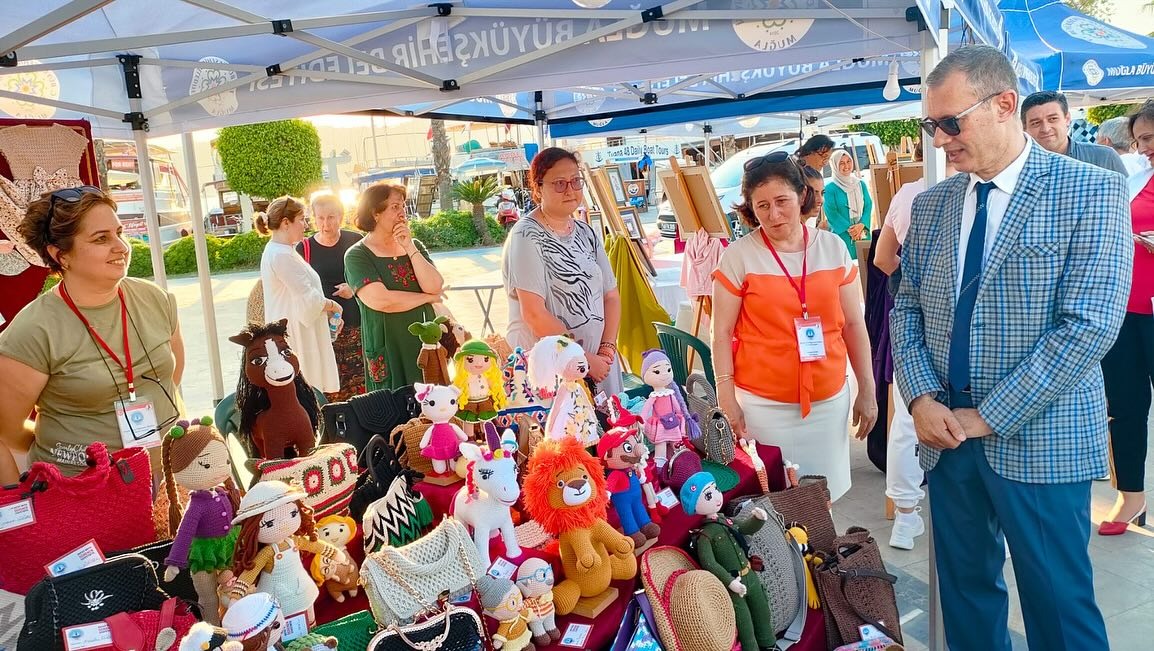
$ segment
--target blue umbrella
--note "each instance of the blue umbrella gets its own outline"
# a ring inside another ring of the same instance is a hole
[[[453,176],[467,178],[487,174],[497,173],[506,170],[509,165],[505,162],[497,159],[489,158],[474,158],[463,162],[453,169]]]

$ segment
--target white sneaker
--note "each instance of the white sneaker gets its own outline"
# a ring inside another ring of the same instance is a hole
[[[912,550],[916,544],[913,539],[925,533],[925,522],[919,514],[922,508],[918,507],[912,512],[907,513],[899,511],[896,512],[889,543],[891,547],[906,550]]]

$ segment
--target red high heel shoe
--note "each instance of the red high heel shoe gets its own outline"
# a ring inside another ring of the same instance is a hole
[[[1105,521],[1101,523],[1098,530],[1098,534],[1102,536],[1114,536],[1124,534],[1131,523],[1141,526],[1145,526],[1147,510],[1145,504],[1140,511],[1127,521]]]

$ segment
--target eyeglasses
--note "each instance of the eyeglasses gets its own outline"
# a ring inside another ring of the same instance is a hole
[[[528,581],[545,582],[550,577],[552,576],[553,571],[551,565],[543,568],[538,569],[531,574],[521,577],[516,580],[518,582],[530,582]]]
[[[551,182],[550,184],[554,191],[558,193],[562,193],[566,191],[566,188],[571,187],[574,191],[578,191],[582,190],[584,186],[584,179],[579,177],[577,178],[567,180],[563,179],[559,179]],[[540,185],[544,185],[543,181]]]
[[[956,136],[960,134],[961,130],[960,120],[975,110],[981,105],[1005,91],[1000,91],[989,95],[958,114],[954,116],[936,120],[932,118],[924,118],[919,122],[922,128],[929,137],[934,137],[939,128],[950,136]]]

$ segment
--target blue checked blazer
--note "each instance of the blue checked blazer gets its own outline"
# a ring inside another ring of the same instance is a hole
[[[1066,483],[1092,479],[1106,474],[1107,416],[1100,360],[1115,341],[1123,319],[1131,282],[1133,247],[1124,179],[1115,173],[1048,152],[1031,142],[1031,150],[983,269],[971,326],[971,389],[980,414],[995,432],[982,443],[991,468],[1006,479],[1031,483]],[[900,390],[908,401],[927,393],[946,403],[949,345],[954,318],[959,240],[968,175],[959,173],[921,194],[914,202],[909,233],[902,249],[902,280],[891,315],[893,357]],[[930,471],[944,452],[919,445],[921,467]]]

